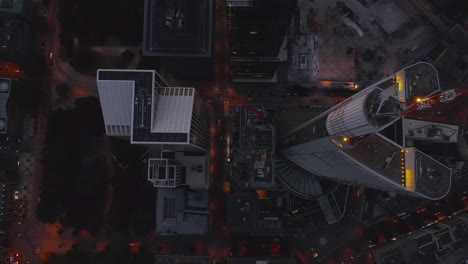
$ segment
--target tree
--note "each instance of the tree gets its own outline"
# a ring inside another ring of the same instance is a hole
[[[133,213],[130,218],[130,225],[133,232],[137,235],[144,235],[148,233],[152,230],[154,223],[155,219],[153,219],[152,213],[149,212],[149,211],[142,208],[137,208]]]
[[[34,33],[35,32],[45,33],[48,32],[48,24],[44,17],[45,16],[34,16],[32,20],[32,25]]]
[[[92,51],[87,48],[83,47],[80,47],[74,52],[72,57],[70,61],[70,64],[76,71],[87,74],[87,73],[91,74],[92,72],[94,75],[97,69],[97,61],[98,55],[96,52]]]
[[[67,97],[69,93],[70,89],[68,85],[64,83],[60,84],[59,83],[56,87],[56,92],[59,97]]]
[[[55,222],[57,218],[57,208],[53,203],[45,201],[47,198],[42,195],[41,196],[41,200],[37,207],[36,212],[36,216],[38,220],[44,223],[49,223],[51,224]]]

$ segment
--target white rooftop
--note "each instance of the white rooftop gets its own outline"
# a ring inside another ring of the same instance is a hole
[[[135,82],[131,81],[114,80],[110,81],[106,80],[98,80],[98,90],[102,108],[103,116],[106,127],[106,131],[108,135],[116,135],[129,136],[130,134],[132,115],[132,101]]]
[[[153,100],[153,106],[157,108],[152,110],[152,118],[151,133],[189,133],[190,129],[194,102],[195,90],[194,88],[185,88],[171,87],[169,88],[157,88],[157,93],[154,94],[155,98],[159,94],[159,100]]]

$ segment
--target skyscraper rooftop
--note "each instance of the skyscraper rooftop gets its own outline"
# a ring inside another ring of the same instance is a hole
[[[206,110],[194,88],[178,87],[160,87],[167,84],[154,70],[98,70],[97,80],[106,130],[109,135],[117,136],[130,137],[132,143],[151,144],[192,145],[203,150],[208,148],[208,118]]]
[[[190,57],[210,57],[212,44],[212,18],[213,0],[145,0],[144,36],[143,49],[144,54],[148,56],[167,56]]]
[[[280,143],[280,150],[284,156],[295,164],[316,176],[332,179],[340,182],[358,184],[377,189],[413,195],[429,199],[439,199],[446,195],[451,186],[451,169],[427,154],[413,147],[414,137],[406,139],[407,124],[412,118],[405,116],[405,110],[417,102],[416,98],[423,98],[440,92],[437,73],[431,65],[426,63],[418,63],[404,69],[389,77],[372,85],[284,135]],[[301,192],[302,182],[318,182],[304,172],[297,179],[297,184],[291,182],[291,169],[278,174],[292,190]],[[456,127],[447,125],[447,130],[457,133]],[[442,130],[445,124],[433,123]],[[278,167],[278,172],[285,169]],[[429,119],[427,124],[433,124]],[[417,140],[427,140],[422,137]]]

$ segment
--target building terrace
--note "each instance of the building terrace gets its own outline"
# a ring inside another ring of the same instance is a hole
[[[400,184],[402,177],[401,173],[400,154],[400,147],[384,137],[378,134],[374,134],[366,137],[359,141],[350,149],[342,150],[346,153],[359,162],[363,164],[370,169],[376,172],[397,184]]]

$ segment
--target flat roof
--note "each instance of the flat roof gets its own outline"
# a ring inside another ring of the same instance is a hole
[[[359,162],[366,166],[368,168],[376,172],[390,180],[396,184],[400,185],[402,176],[401,175],[400,153],[401,147],[398,146],[379,134],[372,134],[359,141],[350,149],[343,149],[343,151]]]
[[[199,208],[195,209],[187,207],[187,189],[182,187],[176,188],[161,188],[157,190],[156,205],[156,232],[163,235],[191,234],[196,235],[202,235],[207,233],[209,221],[209,208]],[[204,197],[208,197],[205,190],[201,190],[198,192],[205,192]]]
[[[192,57],[211,57],[212,50],[213,0],[145,0],[144,21],[144,34],[143,49],[144,55],[151,56],[169,56]]]
[[[249,232],[253,230],[255,226],[257,219],[257,207],[258,197],[256,193],[252,192],[244,192],[228,196],[227,205],[227,224],[229,231],[236,232]]]
[[[151,70],[115,70],[99,69],[97,73],[97,79],[98,85],[107,83],[101,81],[130,81],[134,83],[133,86],[132,97],[120,102],[122,108],[127,108],[118,111],[129,111],[131,119],[130,121],[131,127],[130,135],[132,135],[132,142],[145,137],[150,131],[150,121],[151,111],[145,111],[148,102],[151,102],[151,93],[154,86],[154,79],[155,71]],[[109,85],[104,85],[103,91],[109,90],[109,93],[100,94],[100,98],[101,102],[106,101],[105,95],[110,95],[113,99],[115,97],[110,89],[115,88],[120,89],[116,86],[112,86],[110,82]],[[115,101],[110,100],[109,103],[114,110],[119,104]],[[104,109],[105,105],[103,107],[103,113],[109,110]],[[129,84],[127,84],[127,88],[129,89]],[[100,85],[98,90],[101,90]],[[107,121],[106,118],[103,120]]]
[[[209,169],[207,161],[207,157],[204,155],[190,155],[185,152],[175,152],[175,158],[178,162],[179,165],[185,167],[185,183],[192,189],[209,189]],[[201,166],[201,172],[198,171],[198,166]]]
[[[172,87],[170,88],[161,88],[155,89],[155,96],[159,95],[159,98],[156,111],[153,111],[153,115],[151,130],[152,133],[189,133],[191,122],[194,102],[195,88],[178,88]]]
[[[135,85],[135,81],[111,80],[98,80],[98,89],[107,135],[113,135],[130,136],[130,131],[132,115],[132,101]]]

